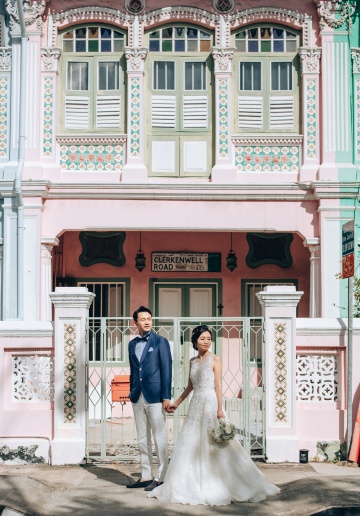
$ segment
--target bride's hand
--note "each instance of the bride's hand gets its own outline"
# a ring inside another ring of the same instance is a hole
[[[223,413],[222,409],[219,409],[217,412],[217,418],[219,419],[223,419],[225,418],[224,411]]]

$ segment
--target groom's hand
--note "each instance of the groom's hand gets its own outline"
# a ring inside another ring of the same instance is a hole
[[[163,409],[167,412],[169,412],[170,404],[171,406],[170,400],[163,400],[162,405]]]

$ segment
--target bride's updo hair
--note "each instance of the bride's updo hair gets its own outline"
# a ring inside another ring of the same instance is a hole
[[[202,333],[206,332],[206,331],[210,333],[210,334],[212,338],[212,332],[207,325],[199,325],[192,330],[191,341],[194,349],[196,350],[198,349],[197,345],[197,341],[201,335]]]

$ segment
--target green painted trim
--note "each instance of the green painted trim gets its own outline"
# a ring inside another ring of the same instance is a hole
[[[286,283],[293,283],[298,291],[298,280],[294,278],[275,279],[259,278],[252,279],[241,279],[241,317],[251,317],[249,313],[245,313],[246,300],[245,297],[245,292],[247,284],[252,283],[266,283],[269,285],[280,285]]]
[[[74,280],[75,283],[83,283],[87,282],[92,283],[109,283],[107,284],[116,283],[125,283],[125,303],[124,310],[125,314],[124,317],[133,317],[130,315],[125,315],[130,313],[130,291],[131,279],[127,277],[128,278],[118,277],[88,277],[82,278],[84,277],[75,277]]]
[[[183,318],[188,316],[187,312],[186,299],[188,295],[188,289],[199,285],[203,286],[216,287],[213,291],[213,305],[217,311],[217,300],[219,304],[222,300],[222,279],[188,279],[166,278],[162,279],[154,278],[150,278],[149,283],[149,303],[150,309],[154,312],[155,316],[158,312],[158,299],[156,294],[157,286],[178,286],[185,289],[186,294],[182,298],[182,308]]]

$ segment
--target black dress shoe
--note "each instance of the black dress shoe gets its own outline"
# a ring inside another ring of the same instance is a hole
[[[125,487],[130,488],[145,488],[154,482],[151,480],[144,481],[140,481],[140,479],[135,482],[136,483],[129,484]]]
[[[145,487],[145,491],[151,491],[157,487],[163,484],[163,482],[159,482],[155,480],[154,480]]]

